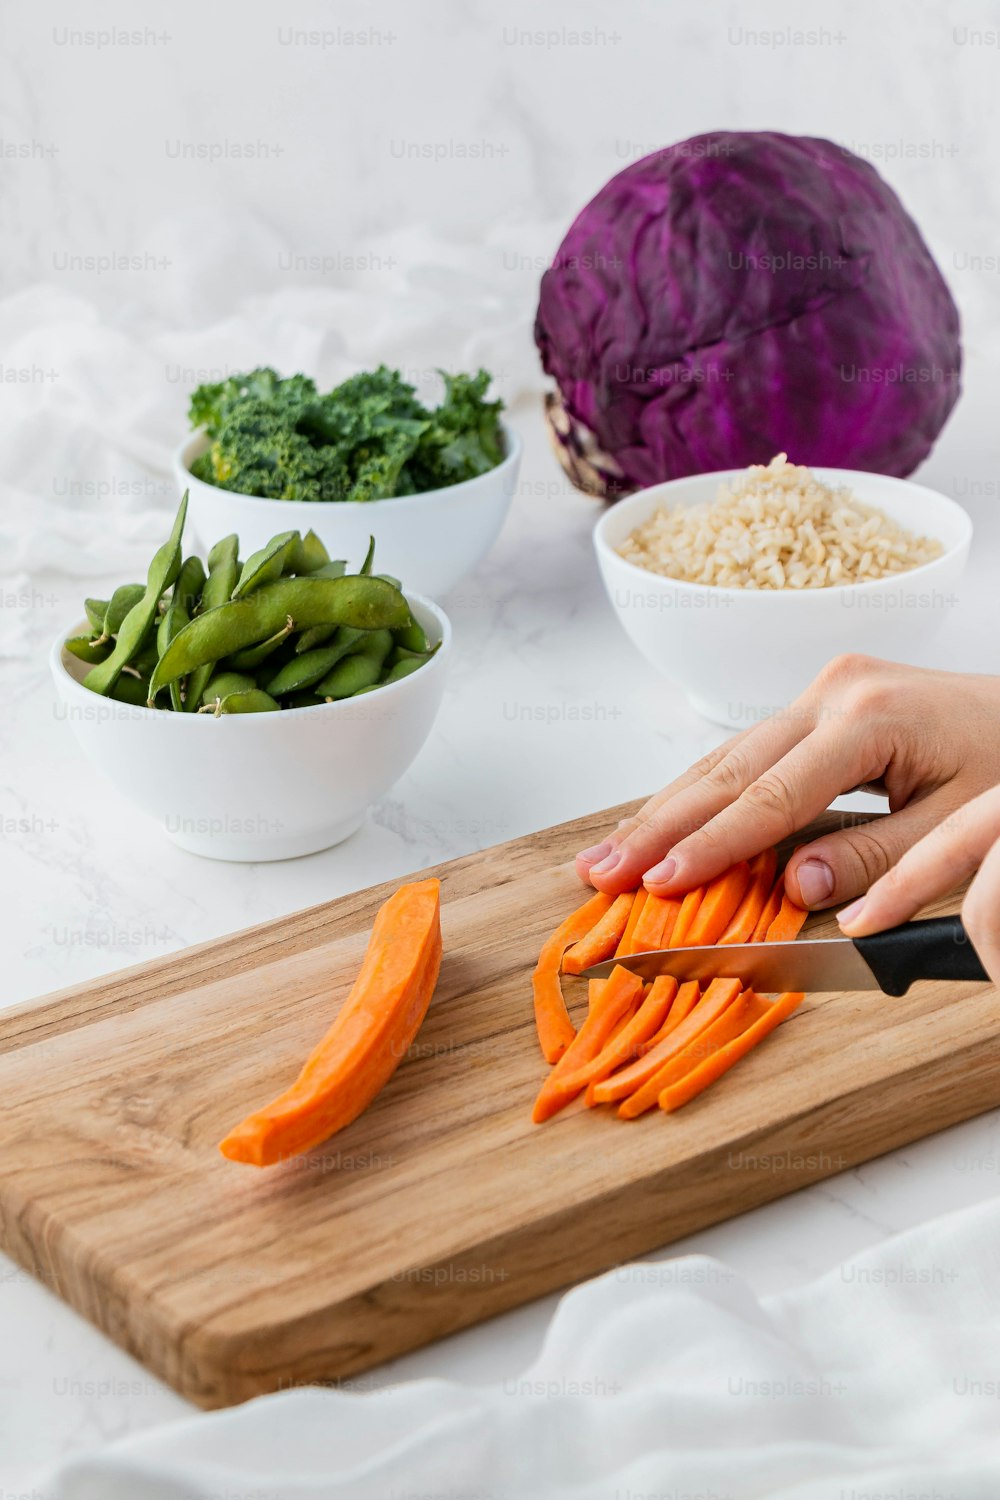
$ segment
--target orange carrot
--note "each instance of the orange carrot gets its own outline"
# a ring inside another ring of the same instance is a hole
[[[219,1149],[230,1159],[263,1167],[315,1147],[356,1118],[384,1086],[406,1053],[423,1020],[437,979],[441,955],[439,880],[429,879],[401,886],[379,909],[360,971],[349,994],[323,1039],[309,1056],[294,1084],[275,1100],[246,1118],[222,1142]]]
[[[619,1119],[634,1119],[655,1106],[664,1089],[682,1078],[695,1067],[714,1055],[721,1047],[739,1035],[766,1012],[768,1005],[751,991],[745,991],[710,1025],[667,1062],[640,1088],[623,1100],[618,1111]]]
[[[635,896],[633,891],[618,896],[591,930],[577,941],[564,955],[562,964],[563,972],[572,975],[579,974],[587,968],[612,957],[624,934]]]
[[[687,936],[698,910],[705,890],[705,886],[699,886],[685,895],[682,900],[672,932],[667,946],[671,948],[685,946],[687,942]]]
[[[709,985],[704,995],[687,1016],[661,1043],[635,1062],[594,1086],[593,1099],[595,1103],[614,1102],[631,1094],[651,1078],[664,1064],[717,1019],[737,997],[741,989],[741,981],[733,979],[715,979]]]
[[[785,942],[795,940],[808,915],[808,911],[792,902],[785,893],[778,913],[767,930],[764,942]]]
[[[684,938],[684,946],[711,945],[717,943],[737,909],[745,893],[750,880],[749,866],[746,861],[739,861],[706,885],[703,896]]]
[[[548,1063],[555,1063],[572,1041],[576,1033],[565,1004],[559,976],[564,950],[587,934],[610,909],[614,898],[599,891],[561,923],[542,948],[532,977],[536,1029],[541,1049]]]
[[[634,935],[636,927],[647,900],[648,894],[644,887],[640,887],[635,893],[634,899],[622,938],[615,952],[615,957],[630,956],[634,951]]]
[[[632,1060],[638,1055],[636,1048],[657,1030],[670,1008],[677,992],[677,981],[669,976],[659,976],[653,983],[648,993],[632,1016],[625,1017],[596,1056],[580,1067],[575,1077],[579,1078],[581,1088],[606,1077],[617,1067]]]
[[[767,1011],[747,1029],[693,1069],[680,1080],[662,1091],[659,1098],[659,1107],[668,1113],[681,1107],[722,1076],[797,1008],[804,998],[803,992],[790,992],[782,995],[768,1006]]]
[[[642,992],[642,980],[617,965],[603,985],[596,1010],[587,1017],[573,1041],[546,1079],[535,1101],[532,1118],[535,1123],[541,1123],[569,1103],[584,1087],[584,1082],[577,1082],[579,1069],[599,1053],[620,1019]]]
[[[641,1056],[649,1051],[680,1024],[699,1002],[702,996],[699,981],[687,981],[681,985],[668,1014],[658,1031],[644,1044]]]
[[[774,883],[777,858],[776,849],[770,848],[755,856],[749,863],[750,880],[743,898],[729,924],[718,941],[720,945],[748,943],[763,912],[768,896]]]
[[[781,906],[784,892],[784,875],[779,873],[764,905],[753,931],[747,941],[752,942],[764,941],[769,927],[777,916]]]
[[[675,899],[648,894],[641,919],[636,929],[633,941],[633,952],[657,951],[667,946],[682,903]]]

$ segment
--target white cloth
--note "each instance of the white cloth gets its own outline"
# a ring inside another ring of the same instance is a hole
[[[763,1500],[995,1500],[1000,1493],[1000,1211],[999,1199],[915,1228],[791,1293],[760,1299],[721,1263],[699,1256],[620,1268],[567,1294],[557,1308],[540,1358],[520,1379],[487,1389],[428,1380],[365,1394],[312,1390],[266,1397],[225,1413],[195,1416],[66,1463],[37,1482],[50,1500],[202,1500],[239,1495],[247,1500],[419,1500]]]

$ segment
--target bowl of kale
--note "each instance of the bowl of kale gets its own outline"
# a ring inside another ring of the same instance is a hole
[[[445,594],[478,565],[496,540],[516,487],[521,441],[502,419],[503,401],[488,399],[489,373],[441,373],[442,395],[437,406],[426,406],[400,372],[382,367],[354,375],[325,393],[306,375],[281,376],[267,367],[199,386],[190,399],[189,421],[194,431],[174,458],[178,486],[189,491],[189,523],[203,545],[237,532],[245,553],[260,547],[278,532],[313,529],[333,556],[360,563],[373,536],[380,568],[431,599]]]

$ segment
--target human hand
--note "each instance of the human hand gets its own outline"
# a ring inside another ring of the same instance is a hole
[[[842,929],[850,938],[866,936],[911,919],[921,908],[974,875],[962,906],[962,920],[968,935],[991,979],[1000,984],[1000,786],[995,786],[951,814],[901,856],[900,860],[861,897],[837,915]]]
[[[599,844],[576,857],[579,874],[599,889],[613,894],[643,883],[657,895],[675,894],[690,889],[804,826],[842,793],[859,788],[888,795],[890,815],[863,826],[827,834],[796,850],[785,872],[786,889],[793,900],[811,909],[843,904],[867,890],[930,830],[1000,779],[1000,678],[925,670],[857,656],[836,657],[793,705],[717,748],[654,797]]]

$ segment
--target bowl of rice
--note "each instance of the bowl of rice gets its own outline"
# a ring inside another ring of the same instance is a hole
[[[780,453],[767,465],[687,477],[632,494],[607,510],[595,528],[595,548],[608,596],[628,635],[650,663],[683,690],[696,710],[715,722],[742,729],[790,705],[831,658],[852,651],[918,664],[956,602],[973,530],[967,513],[952,499],[911,481],[859,471],[804,468]]]

